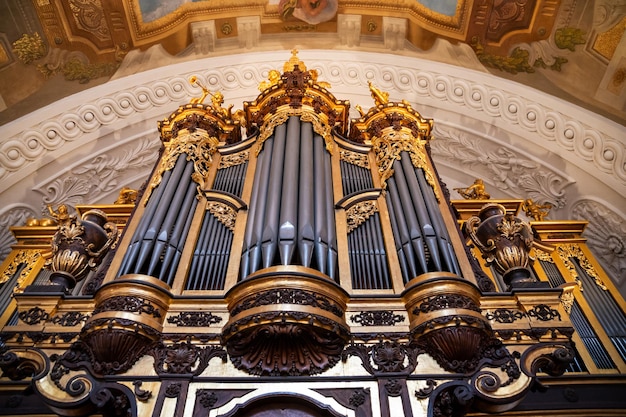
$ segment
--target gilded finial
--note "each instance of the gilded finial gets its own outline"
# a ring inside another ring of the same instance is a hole
[[[383,105],[388,103],[389,101],[389,94],[388,92],[384,92],[379,89],[373,85],[372,81],[368,81],[368,83],[371,93],[372,97],[374,100],[376,105]]]
[[[283,68],[283,72],[288,72],[293,71],[295,66],[297,65],[302,72],[307,71],[307,69],[304,63],[299,59],[297,55],[299,51],[298,50],[294,48],[291,52],[292,55],[288,61],[284,64]]]

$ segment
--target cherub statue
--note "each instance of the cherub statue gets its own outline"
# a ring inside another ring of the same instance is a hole
[[[532,199],[525,199],[522,205],[522,209],[528,217],[532,218],[536,221],[544,221],[553,205],[549,203],[543,204],[543,205],[535,203]]]
[[[479,200],[490,199],[490,194],[485,191],[484,183],[482,179],[476,179],[472,185],[466,188],[454,188],[464,199],[473,200]]]
[[[74,216],[70,214],[67,205],[61,204],[57,207],[56,212],[52,207],[52,205],[48,204],[47,207],[49,213],[52,218],[54,218],[58,225],[62,226],[70,222],[70,221]]]
[[[137,196],[137,191],[132,189],[128,187],[123,187],[120,191],[117,200],[113,203],[117,205],[120,204],[133,204],[136,202]]]

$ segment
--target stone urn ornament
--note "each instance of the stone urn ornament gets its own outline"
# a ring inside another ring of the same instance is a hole
[[[509,288],[525,286],[530,283],[535,283],[536,279],[532,276],[529,267],[530,258],[529,254],[533,243],[533,236],[530,225],[512,214],[507,214],[505,209],[502,205],[495,203],[488,203],[482,207],[477,216],[473,216],[467,221],[465,226],[467,233],[472,241],[479,249],[489,265],[495,264],[496,268],[502,275],[505,282]]]
[[[116,224],[108,221],[106,214],[101,210],[93,209],[84,213],[81,219],[70,213],[66,205],[62,204],[54,211],[49,207],[50,214],[57,220],[58,228],[52,240],[52,257],[46,266],[51,272],[50,281],[63,286],[66,291],[72,289],[75,285],[86,277],[89,272],[97,267],[116,241],[118,236],[118,229]]]

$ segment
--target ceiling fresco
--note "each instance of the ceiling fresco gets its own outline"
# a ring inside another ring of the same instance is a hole
[[[173,58],[198,59],[198,47],[190,54],[197,26],[208,32],[210,46],[200,55],[221,55],[279,46],[288,50],[295,46],[301,48],[362,49],[392,52],[401,55],[412,55],[484,71],[525,84],[578,104],[624,124],[626,48],[621,38],[626,28],[626,5],[620,0],[601,0],[582,2],[571,0],[425,0],[419,1],[325,0],[38,0],[0,0],[0,123],[4,124],[34,109],[65,96],[126,74],[118,71],[129,53],[142,53],[157,45]],[[461,59],[470,53],[472,60]],[[170,63],[160,61],[152,66]]]

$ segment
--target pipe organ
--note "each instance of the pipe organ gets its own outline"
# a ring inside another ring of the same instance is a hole
[[[65,415],[208,416],[458,416],[467,414],[544,415],[542,386],[558,392],[602,374],[596,381],[606,394],[582,398],[576,406],[596,410],[598,401],[625,386],[626,328],[624,301],[595,262],[582,237],[584,222],[522,220],[519,216],[522,200],[451,200],[429,156],[432,123],[406,101],[395,102],[370,82],[373,106],[350,121],[350,103],[336,98],[314,69],[308,69],[294,52],[281,71],[270,71],[258,97],[238,110],[223,107],[223,96],[206,90],[158,124],[163,152],[135,204],[76,207],[78,213],[57,218],[57,225],[14,228],[18,244],[1,269],[2,384],[5,399],[30,397],[33,412]],[[92,229],[99,227],[114,242],[94,253]],[[80,257],[91,270],[76,277],[72,266]],[[553,403],[552,411],[574,408],[562,399]],[[94,212],[109,224],[87,225]],[[620,408],[614,399],[608,415]]]

